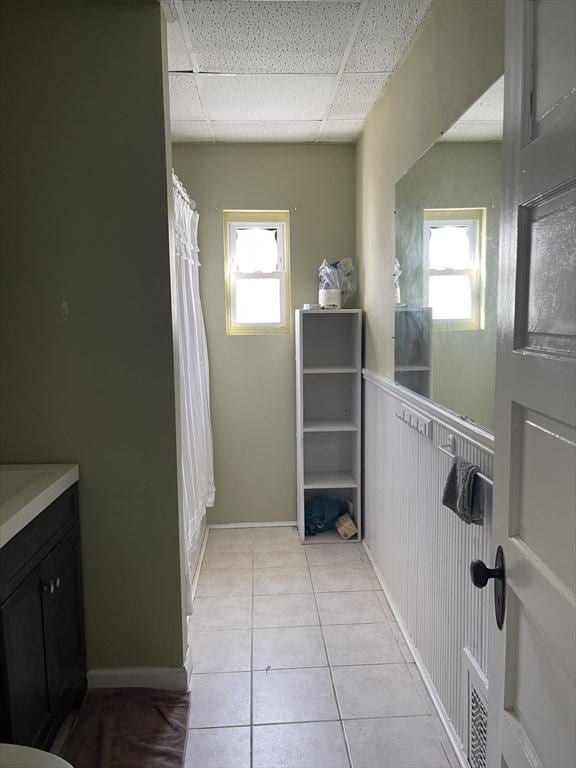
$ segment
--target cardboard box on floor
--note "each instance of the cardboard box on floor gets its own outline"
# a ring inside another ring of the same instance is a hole
[[[358,533],[358,528],[349,513],[345,513],[338,518],[335,524],[338,531],[342,538],[346,540],[350,538]]]

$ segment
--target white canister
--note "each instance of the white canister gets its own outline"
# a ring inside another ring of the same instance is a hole
[[[319,303],[322,308],[336,309],[341,307],[342,293],[340,289],[319,289]]]

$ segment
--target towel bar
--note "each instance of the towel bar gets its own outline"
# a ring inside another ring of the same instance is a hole
[[[446,445],[439,445],[438,447],[440,451],[452,458],[455,458],[455,454],[448,450],[453,447],[450,443]],[[491,486],[494,486],[493,480],[489,478],[481,472],[477,472],[476,476]]]

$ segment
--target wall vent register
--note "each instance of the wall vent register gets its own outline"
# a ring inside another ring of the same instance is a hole
[[[476,689],[472,686],[470,690],[469,718],[470,740],[468,754],[468,759],[472,768],[486,768],[487,728],[487,724],[488,714],[486,704]]]
[[[464,648],[463,655],[463,662],[466,673],[465,677],[467,688],[467,701],[468,707],[467,718],[468,724],[466,736],[465,752],[471,768],[487,768],[488,688],[488,682],[478,663],[468,648]]]

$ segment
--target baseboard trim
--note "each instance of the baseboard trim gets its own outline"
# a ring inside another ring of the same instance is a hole
[[[369,547],[364,539],[363,545],[369,559],[406,643],[413,657],[445,731],[455,752],[461,768],[470,768],[469,764],[458,736],[454,729],[426,666],[412,640],[405,625],[401,614],[392,596],[384,578],[374,559]]]
[[[270,522],[255,522],[241,523],[219,524],[213,524],[207,526],[209,530],[219,529],[242,528],[271,527],[297,527],[297,520],[292,521]]]
[[[192,581],[190,599],[192,605],[193,603],[196,592],[202,564],[205,554],[209,531],[209,526],[205,526],[204,533],[196,566],[194,576]],[[184,664],[187,676],[187,690],[189,688],[192,672],[192,647],[188,642],[186,657]],[[187,618],[187,629],[191,618],[190,614]]]
[[[204,533],[200,547],[200,552],[197,561],[193,579],[192,581],[190,598],[193,602],[197,589],[198,581],[200,574],[200,572],[204,557],[207,544],[209,530],[209,526],[205,526]]]
[[[145,687],[185,692],[188,688],[188,671],[183,667],[129,667],[107,668],[96,668],[88,670],[87,676],[89,689],[127,687]]]

